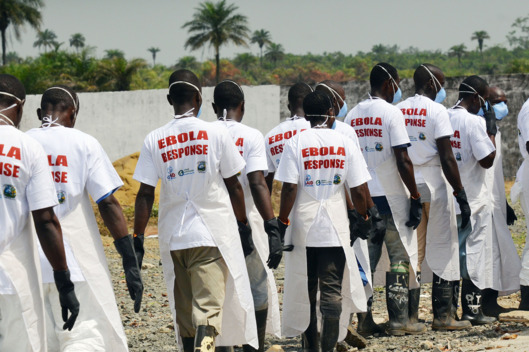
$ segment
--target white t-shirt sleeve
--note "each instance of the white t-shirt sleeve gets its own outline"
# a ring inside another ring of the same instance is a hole
[[[410,141],[408,133],[405,126],[405,120],[402,113],[399,109],[395,108],[395,109],[391,111],[389,126],[389,134],[390,142],[392,147],[402,145],[409,145]]]
[[[263,171],[267,174],[269,165],[268,166],[267,159],[265,148],[264,138],[261,133],[256,131],[256,132],[250,139],[251,143],[248,149],[246,157],[246,173],[248,174],[255,171]]]
[[[99,200],[104,196],[115,191],[121,187],[123,183],[118,175],[104,150],[100,144],[94,141],[89,152],[88,163],[88,167],[89,169],[86,187],[93,200],[97,202]]]
[[[52,179],[47,157],[41,146],[36,143],[34,147],[35,153],[34,158],[30,166],[31,174],[29,181],[26,187],[26,195],[30,211],[32,211],[52,207],[58,204],[57,195],[54,183]]]
[[[444,137],[451,136],[453,135],[453,131],[448,113],[446,109],[443,109],[439,111],[439,112],[436,116],[436,122],[434,132],[434,139],[438,139]]]
[[[495,151],[495,147],[487,134],[484,121],[479,121],[478,123],[474,123],[470,132],[470,136],[469,136],[472,153],[477,160],[481,160],[486,157],[490,154]]]
[[[525,103],[521,110],[519,114],[519,119],[518,128],[520,132],[522,139],[525,145],[529,140],[529,103]]]
[[[371,179],[366,163],[360,150],[356,146],[354,141],[346,140],[347,160],[348,169],[346,179],[348,187],[353,188],[365,183]]]
[[[141,150],[139,158],[133,177],[136,180],[149,186],[156,187],[159,179],[159,176],[156,171],[156,167],[153,158],[151,150],[148,146],[148,137],[144,143]]]
[[[279,181],[293,184],[297,184],[299,179],[299,169],[297,153],[297,145],[293,142],[298,138],[292,138],[284,145],[284,149],[278,169],[275,175],[275,179]]]
[[[219,165],[220,169],[221,176],[226,179],[235,175],[243,169],[245,165],[245,161],[240,154],[227,130],[222,130],[219,134],[221,150],[220,161]]]

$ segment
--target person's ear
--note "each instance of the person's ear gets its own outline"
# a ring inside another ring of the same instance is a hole
[[[195,100],[197,104],[198,107],[200,108],[202,104],[202,99],[201,95],[197,93],[195,96]]]
[[[218,117],[217,112],[217,107],[213,101],[212,103],[212,107],[214,111],[215,115],[217,115]]]
[[[37,114],[39,120],[42,121],[42,112],[41,108],[39,108],[36,110]]]
[[[292,110],[290,105],[288,102],[287,107],[290,112],[292,112]]]
[[[169,103],[172,107],[173,103],[169,94],[168,93],[167,98],[168,103]]]
[[[240,110],[242,115],[244,115],[245,109],[245,101],[243,100],[240,105]]]

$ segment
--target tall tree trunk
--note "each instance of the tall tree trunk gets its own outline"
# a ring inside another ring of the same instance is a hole
[[[4,30],[1,30],[2,49],[2,63],[5,67],[6,63],[6,37],[5,35],[6,29],[2,29]]]
[[[219,49],[217,46],[215,55],[216,65],[216,83],[217,85],[220,81],[220,60]]]
[[[262,59],[263,57],[262,48],[264,46],[260,45],[260,67],[262,67]]]

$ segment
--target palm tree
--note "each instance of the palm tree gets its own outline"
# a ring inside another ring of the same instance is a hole
[[[85,37],[80,33],[74,33],[69,40],[70,46],[70,47],[74,47],[76,50],[78,54],[79,52],[79,50],[85,46]]]
[[[245,71],[249,70],[250,67],[256,63],[257,59],[253,54],[249,53],[240,53],[242,54],[238,54],[233,60],[233,64],[234,62],[235,66]]]
[[[243,15],[235,13],[238,9],[234,4],[227,5],[226,0],[222,0],[216,3],[206,1],[200,4],[193,16],[192,20],[184,24],[181,28],[187,28],[190,35],[185,44],[185,48],[191,48],[191,50],[196,50],[201,48],[208,44],[215,49],[216,75],[216,82],[220,82],[220,47],[231,42],[236,45],[240,45],[247,46],[247,42],[249,30],[247,26],[247,17]]]
[[[109,50],[105,50],[105,57],[103,58],[108,59],[119,58],[124,59],[124,53],[122,50],[116,49],[107,49]]]
[[[6,55],[6,64],[14,63],[15,64],[19,64],[24,60],[15,52],[8,52]]]
[[[0,0],[0,29],[2,44],[2,61],[4,66],[6,63],[6,30],[11,25],[16,39],[20,41],[20,29],[26,22],[35,29],[39,30],[42,18],[39,10],[43,5],[42,0]]]
[[[282,45],[277,43],[269,43],[266,48],[265,57],[272,62],[275,66],[277,62],[283,59],[285,54],[284,49]]]
[[[152,54],[153,62],[153,66],[155,66],[156,55],[160,50],[160,49],[156,47],[152,47],[148,49],[147,50]]]
[[[43,46],[46,53],[48,48],[53,48],[56,46],[57,42],[56,40],[57,36],[53,31],[46,29],[43,31],[39,31],[37,34],[37,40],[33,43],[33,47],[38,47],[39,49]]]
[[[460,66],[462,57],[466,52],[466,46],[463,44],[459,44],[461,45],[456,45],[451,47],[449,53],[452,56],[456,56],[458,59],[458,63]]]
[[[260,49],[260,63],[262,67],[263,47],[264,45],[272,43],[271,38],[269,31],[262,29],[254,31],[254,32],[251,39],[251,43],[257,43]]]
[[[474,32],[471,38],[471,40],[476,40],[478,41],[478,45],[481,55],[482,53],[484,40],[486,39],[490,39],[490,38],[489,34],[485,31],[477,31],[475,32]]]
[[[130,90],[133,75],[139,70],[147,66],[146,62],[142,59],[135,59],[128,62],[126,59],[119,57],[112,57],[114,58],[101,60],[97,69],[98,85],[102,90],[123,91]]]
[[[200,65],[194,56],[184,56],[179,59],[175,66],[175,69],[186,69],[192,71],[198,70],[198,69]]]

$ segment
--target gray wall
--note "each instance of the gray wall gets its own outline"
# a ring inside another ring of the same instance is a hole
[[[521,164],[521,155],[519,151],[517,139],[518,132],[517,127],[517,115],[523,104],[529,97],[529,75],[525,74],[510,75],[480,76],[488,82],[490,86],[497,86],[503,89],[506,93],[508,99],[509,115],[502,120],[498,125],[502,133],[502,146],[504,174],[506,178],[514,178],[519,165]],[[368,81],[351,81],[343,83],[346,94],[346,101],[350,110],[360,101],[367,98],[367,94],[369,91],[369,85]],[[453,77],[446,79],[445,88],[447,92],[447,98],[443,104],[448,108],[457,102],[458,88],[464,77]],[[414,87],[412,79],[403,79],[400,85],[403,92],[403,99],[404,99],[414,94]],[[287,108],[287,100],[288,86],[281,86],[281,117],[289,116],[289,112]]]

